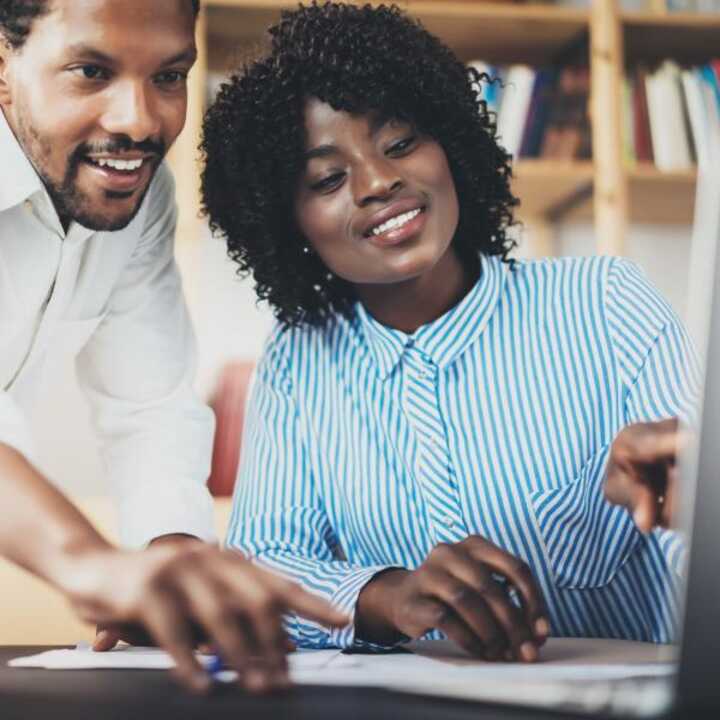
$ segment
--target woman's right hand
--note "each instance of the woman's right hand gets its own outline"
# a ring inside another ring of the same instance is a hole
[[[488,660],[513,659],[533,663],[538,657],[538,649],[545,641],[550,632],[542,594],[527,564],[479,536],[472,536],[456,544],[442,544],[435,547],[420,567],[415,570],[390,569],[375,576],[359,595],[356,622],[357,638],[382,644],[397,642],[403,636],[417,639],[433,629],[439,630],[471,654]],[[510,598],[510,587],[517,591],[523,607],[518,607]]]
[[[238,553],[199,542],[185,543],[151,546],[144,551],[130,552],[102,548],[79,554],[66,570],[63,588],[82,619],[118,631],[120,635],[145,631],[155,643],[167,651],[176,663],[175,674],[191,691],[202,692],[208,690],[212,682],[195,657],[194,648],[199,641],[207,642],[216,648],[226,665],[238,672],[240,684],[250,691],[261,692],[288,685],[287,659],[288,642],[282,626],[282,614],[292,611],[331,627],[342,627],[350,620],[319,598],[306,592],[294,583],[258,568]]]

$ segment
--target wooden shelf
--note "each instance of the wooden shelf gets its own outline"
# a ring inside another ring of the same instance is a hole
[[[482,59],[495,63],[525,62],[534,65],[552,63],[579,51],[586,53],[590,17],[586,11],[554,6],[498,3],[442,2],[435,0],[406,0],[401,6],[412,15],[420,19],[428,30],[442,38],[463,60]],[[284,0],[206,0],[209,31],[216,59],[210,59],[213,67],[226,67],[239,46],[252,46],[262,43],[267,27],[278,19],[281,9],[296,7],[297,3]]]
[[[497,64],[525,63],[536,65],[584,60],[591,64],[595,161],[561,161],[520,159],[515,165],[512,188],[521,201],[517,211],[518,218],[541,229],[547,240],[541,248],[552,253],[551,228],[555,221],[574,220],[593,221],[599,239],[597,251],[622,254],[627,222],[686,224],[692,221],[696,172],[664,173],[647,164],[623,168],[618,136],[621,125],[621,80],[624,62],[629,67],[641,62],[651,65],[670,56],[682,64],[701,64],[720,54],[720,14],[680,14],[618,11],[618,0],[592,0],[587,10],[550,5],[462,0],[400,0],[400,6],[448,44],[462,60],[481,59]],[[225,74],[265,48],[267,41],[267,28],[279,19],[281,9],[296,9],[298,0],[204,0],[198,33],[201,61],[191,77],[191,122],[174,154],[181,211],[181,234],[196,237],[197,183],[189,168],[194,165],[208,70]],[[593,198],[593,187],[602,189]]]
[[[692,224],[693,217],[696,177],[696,170],[664,172],[657,169],[654,165],[644,163],[625,168],[628,185],[629,209],[629,221],[639,223],[678,225]],[[569,221],[591,221],[593,217],[593,197],[589,194],[565,214],[563,219]]]
[[[663,172],[651,165],[639,164],[627,170],[630,190],[630,215],[633,222],[675,224],[688,224],[692,222],[696,179],[696,170],[669,172]]]
[[[715,14],[701,13],[694,14],[686,13],[624,13],[621,17],[624,32],[626,61],[631,65],[641,61],[649,64],[653,64],[670,57],[681,63],[688,64],[701,64],[720,54],[720,13]]]
[[[542,218],[553,219],[564,214],[564,210],[569,206],[574,206],[579,202],[585,203],[592,187],[593,177],[593,161],[558,161],[537,159],[520,159],[515,163],[512,187],[514,193],[522,201],[516,213],[520,219]]]

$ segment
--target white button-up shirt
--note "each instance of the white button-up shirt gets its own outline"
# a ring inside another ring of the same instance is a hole
[[[30,403],[43,401],[35,395],[40,373],[58,338],[75,349],[79,382],[89,399],[112,487],[118,498],[121,540],[127,545],[140,546],[165,533],[186,533],[212,540],[212,503],[206,487],[213,433],[213,415],[195,396],[192,386],[195,361],[195,343],[172,251],[177,215],[171,173],[161,166],[136,217],[125,229],[115,232],[94,232],[73,222],[65,233],[45,188],[0,111],[0,440],[33,459],[34,451],[25,415]]]

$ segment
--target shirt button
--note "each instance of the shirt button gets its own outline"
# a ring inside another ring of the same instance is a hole
[[[453,528],[455,525],[455,521],[451,516],[447,516],[445,519],[445,523],[449,528]]]

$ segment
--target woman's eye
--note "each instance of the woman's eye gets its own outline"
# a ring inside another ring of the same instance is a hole
[[[185,73],[178,71],[169,71],[160,74],[156,77],[155,82],[160,85],[169,86],[178,85],[184,83],[188,77]]]
[[[406,152],[413,147],[416,141],[416,136],[411,136],[395,143],[388,148],[387,154],[396,155],[400,155]]]
[[[98,80],[105,80],[109,78],[109,72],[105,69],[96,65],[84,65],[73,69],[73,71],[84,79],[93,81]]]
[[[311,185],[311,190],[319,192],[325,192],[333,190],[340,185],[344,177],[344,173],[334,173]]]

